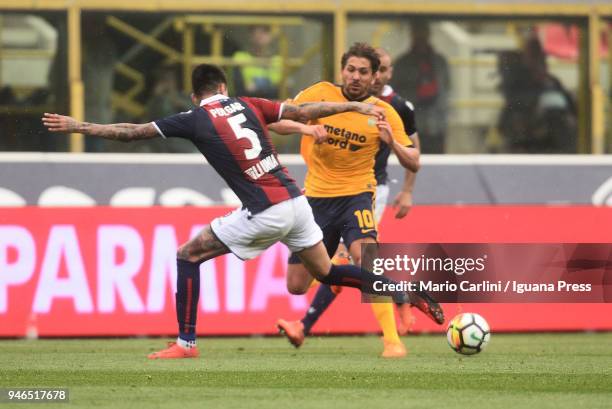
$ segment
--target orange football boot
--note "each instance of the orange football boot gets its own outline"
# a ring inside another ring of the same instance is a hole
[[[170,359],[191,358],[195,358],[199,357],[199,351],[197,347],[188,348],[184,348],[180,346],[175,342],[168,342],[168,348],[149,354],[148,357],[150,359]]]
[[[287,337],[289,341],[295,348],[299,348],[303,344],[305,336],[304,333],[304,324],[300,321],[287,321],[283,319],[279,319],[276,325],[279,330],[279,332]]]
[[[383,339],[384,345],[384,349],[380,357],[387,358],[404,358],[407,354],[407,350],[403,343],[399,342],[390,342]]]

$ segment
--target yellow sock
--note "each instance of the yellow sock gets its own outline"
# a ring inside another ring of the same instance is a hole
[[[383,339],[388,342],[395,343],[399,343],[400,339],[397,331],[394,313],[393,309],[393,305],[390,301],[385,303],[372,303],[371,307],[382,331],[383,331]]]
[[[314,279],[313,279],[309,287],[309,289],[311,289],[318,286],[321,283],[318,280]]]

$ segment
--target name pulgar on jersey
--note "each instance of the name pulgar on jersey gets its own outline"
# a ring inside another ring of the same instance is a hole
[[[269,136],[266,125],[279,120],[283,104],[259,98],[231,98],[221,95],[215,95],[202,101],[200,107],[187,112],[177,114],[154,122],[159,133],[164,137],[177,137],[191,140],[198,149],[234,192],[251,214],[256,214],[275,204],[301,195],[300,189],[279,161],[278,156]]]

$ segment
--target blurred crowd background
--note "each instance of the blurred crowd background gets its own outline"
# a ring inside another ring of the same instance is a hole
[[[159,140],[130,144],[84,139],[79,146],[71,136],[48,135],[39,120],[43,112],[80,113],[86,121],[102,123],[119,122],[145,122],[191,108],[189,75],[192,65],[208,61],[223,66],[228,74],[231,93],[285,100],[294,96],[302,89],[320,80],[338,80],[338,41],[344,41],[344,48],[358,40],[386,48],[395,61],[393,88],[414,104],[424,153],[609,153],[612,149],[610,106],[612,70],[609,61],[612,15],[600,17],[595,32],[588,16],[549,16],[519,17],[479,14],[461,16],[409,14],[378,15],[350,14],[340,23],[328,14],[236,13],[228,14],[140,11],[79,11],[79,38],[70,40],[68,11],[12,11],[0,9],[0,151],[60,151],[176,153],[192,152],[194,148],[184,141]],[[273,136],[281,153],[298,153],[299,138]],[[597,149],[594,136],[599,131],[604,145]],[[68,67],[75,58],[80,62],[80,72]],[[591,45],[596,31],[598,36],[596,49]],[[593,98],[592,92],[599,92],[601,98]]]

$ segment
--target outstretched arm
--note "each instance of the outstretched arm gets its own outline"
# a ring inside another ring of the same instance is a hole
[[[282,135],[286,135],[298,133],[303,134],[309,134],[308,131],[310,126],[303,123],[292,120],[282,119],[282,120],[268,124],[268,129]]]
[[[284,103],[281,119],[288,119],[304,123],[310,120],[330,116],[336,114],[347,112],[356,112],[367,115],[372,115],[379,119],[384,119],[385,112],[384,108],[369,104],[352,101],[343,103],[327,102],[314,102],[304,103],[297,105],[290,103]]]
[[[107,139],[127,142],[135,140],[150,139],[160,135],[152,123],[142,124],[121,123],[104,125],[78,121],[71,117],[49,113],[45,113],[42,119],[43,123],[50,132],[75,133],[101,137]]]
[[[328,135],[324,126],[319,124],[308,125],[303,123],[291,120],[281,120],[279,121],[268,125],[268,129],[282,135],[285,135],[298,133],[313,136],[315,139],[315,143],[320,143],[326,139]]]

